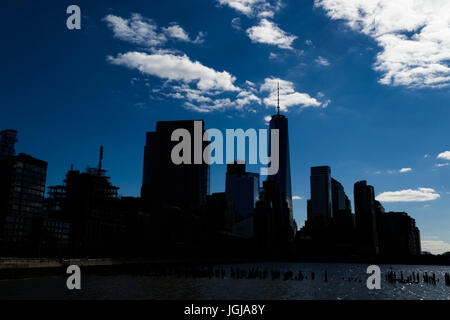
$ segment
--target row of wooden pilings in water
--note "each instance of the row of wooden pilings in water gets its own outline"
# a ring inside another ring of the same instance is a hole
[[[231,267],[227,268],[201,267],[173,267],[175,268],[166,267],[152,270],[151,274],[155,276],[173,276],[197,279],[198,278],[217,278],[222,279],[229,278],[239,280],[245,279],[274,280],[281,280],[285,281],[290,280],[301,281],[308,280],[312,281],[316,280],[328,282],[329,278],[327,269],[323,272],[323,276],[317,277],[315,272],[305,272],[299,271],[295,272],[290,270],[284,271],[274,268],[269,269],[265,268],[247,268]],[[436,285],[440,280],[436,276],[435,272],[422,272],[413,272],[407,275],[403,271],[397,272],[390,270],[385,277],[386,281],[393,284],[397,283],[412,284],[417,284],[422,282],[428,284]],[[362,283],[362,280],[356,277],[341,277],[342,281]],[[446,286],[450,286],[450,274],[445,272],[444,281]]]
[[[404,275],[403,271],[400,271],[400,273],[390,270],[386,276],[386,280],[390,283],[418,284],[423,280],[423,283],[435,285],[439,283],[440,279],[436,277],[436,272],[423,272],[421,275],[420,272],[413,272],[408,275]],[[450,286],[450,273],[445,273],[444,277],[444,281],[446,286]]]

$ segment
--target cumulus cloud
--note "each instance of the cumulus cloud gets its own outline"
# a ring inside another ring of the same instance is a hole
[[[442,254],[446,252],[450,252],[450,244],[440,240],[422,240],[421,243],[422,251],[426,251],[431,253],[434,254]]]
[[[150,98],[155,99],[168,98],[181,100],[186,108],[199,112],[205,112],[220,111],[228,109],[243,110],[255,112],[255,107],[260,105],[273,106],[275,102],[275,86],[279,81],[281,86],[280,97],[283,111],[292,106],[311,107],[326,106],[329,102],[322,103],[305,93],[295,92],[293,83],[279,79],[267,78],[262,85],[248,81],[241,87],[235,84],[236,78],[229,72],[216,70],[190,58],[188,55],[176,50],[162,47],[171,39],[187,42],[199,43],[203,41],[204,33],[200,32],[194,40],[178,23],[174,22],[167,27],[159,28],[153,20],[146,18],[139,14],[133,14],[127,19],[112,15],[108,15],[104,19],[116,38],[145,47],[147,52],[132,51],[107,57],[107,61],[112,64],[139,71],[144,75],[156,77],[164,80],[163,86],[152,91]],[[257,41],[274,44],[282,48],[290,48],[291,43],[296,37],[288,35],[271,22],[262,17],[261,26],[268,27],[269,34],[261,35],[258,30],[252,29],[249,33]],[[266,12],[258,9],[261,16],[271,16]],[[131,84],[137,83],[133,77]]]
[[[300,196],[297,196],[295,194],[292,198],[292,200],[301,200],[304,199]]]
[[[412,168],[403,168],[398,171],[401,173],[406,173],[412,171]]]
[[[247,29],[247,35],[253,42],[266,44],[275,45],[283,49],[292,49],[292,43],[297,37],[293,35],[287,33],[281,29],[274,23],[266,19],[261,19],[258,25]]]
[[[191,39],[189,35],[179,24],[174,22],[171,25],[160,30],[157,25],[152,19],[146,18],[139,14],[133,13],[129,19],[125,19],[121,17],[113,15],[107,15],[104,19],[108,26],[113,32],[115,38],[132,43],[147,47],[156,47],[164,45],[169,39],[194,43],[202,43],[205,35],[204,31],[199,33],[195,39]]]
[[[382,74],[379,82],[386,85],[400,85],[410,87],[442,87],[450,85],[450,0],[395,0],[315,0],[315,6],[323,8],[331,19],[343,19],[353,29],[374,39],[382,49],[378,55],[373,68]]]
[[[270,94],[263,100],[266,107],[276,107],[278,98],[278,83],[280,87],[280,109],[287,112],[287,108],[295,106],[301,106],[302,108],[311,107],[319,107],[323,104],[317,100],[306,93],[302,93],[295,91],[293,82],[288,81],[277,78],[266,78],[264,82],[260,88],[260,92],[266,93]]]
[[[439,198],[440,196],[434,189],[430,188],[419,188],[415,190],[411,189],[402,190],[398,191],[392,191],[384,192],[377,196],[376,199],[381,202],[422,202],[435,200]]]
[[[274,13],[281,7],[281,1],[279,0],[269,1],[271,0],[218,0],[219,5],[226,5],[235,10],[249,17],[253,16],[264,17],[273,17]]]
[[[140,14],[131,14],[131,19],[124,19],[120,17],[112,15],[107,15],[104,19],[107,23],[108,27],[113,31],[115,38],[140,45],[147,46],[159,46],[165,43],[167,39],[165,35],[158,32],[158,26],[152,19],[144,18]]]
[[[186,83],[196,82],[198,89],[203,90],[211,90],[238,91],[239,89],[234,85],[235,77],[225,71],[220,72],[205,66],[197,61],[191,61],[189,57],[185,55],[181,56],[168,53],[149,54],[141,52],[129,52],[124,54],[120,54],[115,57],[109,56],[107,60],[113,64],[127,67],[131,69],[136,69],[145,74],[173,81],[180,81]]]
[[[446,151],[441,153],[437,156],[437,160],[438,159],[450,160],[450,151]]]
[[[232,109],[241,110],[246,107],[263,104],[261,99],[255,94],[256,90],[253,83],[249,81],[246,82],[248,89],[242,89],[235,85],[235,77],[225,71],[220,72],[206,66],[197,61],[192,61],[187,55],[178,55],[163,52],[150,54],[141,52],[129,52],[124,54],[120,54],[115,57],[110,56],[106,59],[112,64],[138,70],[144,74],[154,76],[168,81],[164,87],[168,87],[168,91],[162,92],[163,95],[174,99],[180,99],[184,101],[184,106],[192,111],[203,112],[222,111],[226,109]]]
[[[319,65],[326,66],[330,66],[330,62],[326,59],[320,56],[315,60]]]

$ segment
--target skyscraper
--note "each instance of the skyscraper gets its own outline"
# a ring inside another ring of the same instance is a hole
[[[277,114],[272,116],[269,126],[270,130],[276,129],[279,130],[279,171],[274,175],[268,176],[268,181],[272,181],[277,183],[279,189],[281,205],[285,206],[285,210],[282,210],[283,217],[295,233],[294,227],[291,180],[290,161],[288,126],[288,120],[285,116],[280,114],[279,89],[278,87],[278,97]],[[269,138],[269,150],[271,150],[272,141]]]
[[[259,196],[259,174],[245,171],[245,163],[234,163],[227,165],[226,182],[226,200],[234,203],[236,211],[243,219],[247,218],[252,214]]]
[[[351,205],[350,201],[348,197],[345,193],[344,189],[341,183],[335,179],[331,178],[332,200],[332,207],[333,217],[341,216],[351,214]]]
[[[310,184],[311,192],[311,198],[309,203],[308,220],[312,223],[314,227],[324,227],[328,226],[333,215],[332,198],[331,170],[329,166],[322,166],[318,167],[312,167],[311,170]]]
[[[251,238],[254,234],[254,222],[253,215],[256,204],[259,198],[259,174],[245,171],[245,163],[232,163],[227,165],[226,184],[226,200],[233,205],[237,214],[237,220],[232,229],[234,234],[235,233],[246,238]]]
[[[358,241],[360,245],[361,253],[366,254],[379,254],[379,248],[377,231],[376,220],[376,204],[373,186],[368,185],[366,181],[360,181],[355,183],[354,188],[355,216]]]
[[[344,190],[344,188],[340,182],[332,178],[331,179],[332,203],[333,216],[332,221],[332,239],[335,245],[335,251],[344,254],[349,254],[353,252],[354,244],[354,216],[351,211],[351,203]]]
[[[284,115],[280,115],[279,94],[278,89],[278,99],[277,114],[272,116],[270,123],[270,130],[278,130],[279,140],[279,155],[278,153],[279,165],[278,172],[273,175],[269,175],[267,179],[263,184],[264,191],[261,196],[260,201],[258,201],[255,212],[255,233],[260,253],[265,252],[270,256],[285,257],[292,256],[295,252],[295,243],[296,225],[293,218],[290,163],[288,121]],[[271,136],[269,143],[269,150],[271,150],[273,141]]]
[[[161,207],[174,206],[183,209],[196,210],[205,204],[207,195],[209,191],[209,165],[203,162],[200,164],[195,164],[195,155],[199,146],[196,145],[196,136],[199,135],[201,142],[205,131],[203,120],[196,121],[192,120],[174,121],[158,122],[156,126],[156,132],[147,132],[146,145],[144,151],[144,163],[143,182],[141,192],[142,199],[151,207]],[[172,133],[178,129],[183,129],[190,133],[191,141],[190,159],[191,164],[175,164],[171,156],[173,147],[181,142],[176,141],[172,141]],[[200,147],[202,152],[207,143],[202,141]],[[199,132],[196,132],[196,128],[199,128]]]

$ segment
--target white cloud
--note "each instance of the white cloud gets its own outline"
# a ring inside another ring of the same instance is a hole
[[[450,252],[450,244],[440,240],[422,240],[421,243],[422,251],[425,251],[430,252],[434,254],[442,254],[446,252]]]
[[[436,164],[436,167],[444,167],[449,166],[449,163],[440,163]]]
[[[141,52],[129,52],[124,54],[120,54],[116,57],[108,56],[108,61],[113,64],[127,67],[131,69],[136,69],[143,73],[172,81],[180,81],[186,83],[196,82],[198,89],[205,90],[239,91],[239,89],[234,85],[235,77],[225,71],[219,72],[203,65],[199,61],[192,62],[187,55],[180,56],[168,53],[149,54]]]
[[[398,171],[401,173],[405,173],[413,171],[412,170],[412,168],[403,168]]]
[[[265,116],[264,119],[264,120],[266,123],[267,124],[271,121],[272,117],[268,115],[269,116]]]
[[[231,26],[235,29],[237,30],[241,30],[241,21],[239,17],[235,17],[237,18],[233,18],[231,22]]]
[[[446,151],[441,153],[437,156],[437,160],[438,159],[450,160],[450,151]]]
[[[328,99],[322,103],[322,108],[327,108],[330,103],[331,103],[331,99]]]
[[[292,49],[292,43],[297,37],[293,35],[290,35],[281,29],[274,23],[266,19],[261,19],[258,25],[247,29],[247,34],[252,41],[256,43],[262,43],[266,44],[275,45],[283,49]]]
[[[323,66],[330,66],[330,62],[326,59],[320,56],[315,60],[316,62],[317,63]]]
[[[104,19],[107,23],[108,27],[113,31],[115,37],[121,40],[149,47],[154,46],[159,46],[165,43],[168,40],[164,34],[158,33],[157,28],[158,30],[157,24],[152,20],[135,13],[131,15],[131,19],[124,19],[120,17],[112,15],[107,15]]]
[[[422,202],[435,200],[439,198],[440,196],[434,189],[430,188],[419,188],[415,190],[411,189],[396,191],[392,191],[384,192],[377,196],[376,199],[381,202]]]
[[[115,38],[132,43],[148,47],[155,47],[164,45],[168,40],[170,38],[175,40],[194,43],[198,44],[203,42],[205,36],[205,32],[199,32],[198,36],[194,39],[191,39],[189,35],[180,25],[175,22],[159,31],[156,23],[152,19],[146,18],[139,14],[135,13],[131,15],[130,19],[126,19],[112,15],[107,15],[104,19],[109,27],[113,32]]]
[[[297,106],[301,106],[302,108],[309,107],[319,107],[323,104],[316,99],[305,93],[296,92],[294,88],[294,84],[290,81],[284,80],[277,78],[266,78],[260,89],[261,92],[268,92],[269,94],[264,100],[266,107],[277,107],[277,95],[278,83],[280,87],[280,109],[285,111],[290,107]]]
[[[234,84],[236,78],[225,71],[220,72],[205,66],[197,61],[191,61],[189,57],[185,55],[181,56],[163,52],[150,54],[139,52],[129,52],[115,57],[109,56],[108,61],[113,64],[127,67],[131,69],[136,69],[145,74],[168,80],[163,87],[165,90],[161,94],[169,98],[184,100],[184,106],[192,111],[203,112],[222,111],[228,109],[242,110],[245,108],[249,111],[254,110],[252,106],[263,104],[261,98],[256,95],[257,91],[252,82],[246,81],[247,89],[245,90],[238,87]]]
[[[271,0],[218,0],[219,4],[226,5],[243,14],[250,17],[252,16],[265,17],[273,17],[275,11],[279,10],[281,6],[281,1],[279,0],[269,1]]]
[[[254,94],[252,92],[243,90],[236,97],[235,103],[237,108],[238,109],[242,109],[244,106],[252,104],[256,104],[260,105],[262,103],[260,98],[258,97]]]
[[[292,200],[301,200],[304,199],[300,196],[297,196],[295,194],[292,198]]]
[[[188,109],[198,112],[205,113],[216,111],[223,111],[227,109],[243,110],[245,107],[247,111],[253,110],[252,106],[261,104],[261,99],[249,91],[243,90],[236,94],[236,95],[225,97],[218,91],[204,91],[193,88],[186,84],[176,85],[171,87],[171,92],[163,94],[166,96],[176,99],[184,100],[184,106]]]
[[[425,153],[424,158],[428,158],[429,156],[430,155],[426,154]]]
[[[172,23],[169,27],[163,28],[164,33],[169,37],[177,40],[199,44],[203,43],[204,41],[205,33],[203,32],[199,32],[199,33],[195,39],[191,39],[189,35],[181,26],[176,23]]]
[[[442,87],[450,85],[450,1],[446,0],[343,0],[315,0],[315,6],[324,8],[331,19],[344,19],[350,27],[374,39],[382,49],[377,58],[373,68],[383,74],[378,82],[388,85],[401,85],[409,87]]]

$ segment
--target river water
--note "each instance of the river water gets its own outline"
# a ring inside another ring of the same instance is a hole
[[[355,299],[408,300],[412,299],[437,300],[450,300],[450,286],[445,286],[444,277],[445,272],[450,273],[450,267],[442,266],[398,265],[379,265],[382,273],[381,290],[368,290],[366,283],[368,276],[366,272],[368,265],[356,264],[289,263],[271,263],[257,264],[247,264],[233,265],[234,268],[247,269],[252,268],[267,269],[270,277],[266,279],[231,279],[230,265],[224,266],[215,266],[216,269],[226,269],[225,278],[199,278],[167,276],[151,276],[119,274],[111,275],[82,275],[82,290],[69,291],[66,286],[66,276],[41,277],[30,279],[0,281],[0,299],[108,299],[162,299],[167,300],[189,299],[250,300],[254,299],[263,300],[284,300],[339,299],[350,300]],[[403,283],[389,283],[385,277],[389,271],[395,271],[398,277],[402,271],[406,277],[413,272],[420,272],[422,278],[420,283],[407,284]],[[290,270],[295,274],[299,271],[309,278],[302,281],[277,279],[271,281],[270,272],[273,268],[282,272]],[[422,276],[426,272],[430,275],[434,272],[438,280],[435,285],[424,282]],[[315,280],[311,279],[311,272],[315,272]],[[325,282],[325,270],[329,281]]]

